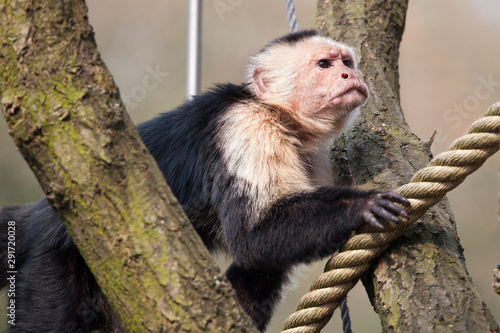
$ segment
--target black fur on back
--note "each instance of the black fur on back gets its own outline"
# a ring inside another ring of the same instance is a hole
[[[168,184],[184,209],[190,220],[209,250],[213,251],[223,244],[221,225],[216,207],[222,205],[222,201],[234,180],[221,162],[221,153],[216,143],[216,134],[220,125],[220,118],[233,104],[251,100],[255,98],[244,85],[220,84],[208,92],[194,97],[183,105],[172,111],[164,113],[157,117],[138,126],[139,132],[144,142],[156,161]]]

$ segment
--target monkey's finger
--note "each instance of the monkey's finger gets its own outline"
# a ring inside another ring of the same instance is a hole
[[[367,223],[380,230],[383,230],[384,228],[382,224],[377,220],[374,214],[368,211],[364,211],[362,214],[363,218],[365,221]]]
[[[383,200],[378,201],[377,204],[382,207],[394,214],[401,217],[408,219],[410,217],[409,216],[405,210],[391,201],[382,199]]]
[[[392,192],[387,192],[382,194],[382,198],[387,199],[391,201],[396,202],[405,206],[409,206],[411,205],[409,201],[403,196],[399,194]]]
[[[381,206],[377,205],[374,205],[370,210],[373,214],[377,216],[385,219],[389,221],[395,222],[397,223],[402,222],[399,218],[392,213],[385,209]]]

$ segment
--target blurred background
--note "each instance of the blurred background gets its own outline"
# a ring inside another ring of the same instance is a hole
[[[410,2],[400,56],[401,92],[404,114],[413,131],[424,140],[428,140],[435,129],[437,133],[432,149],[434,154],[445,151],[454,139],[460,136],[475,119],[480,118],[491,104],[500,100],[500,2],[493,0],[420,0]],[[132,118],[137,124],[182,103],[185,98],[187,15],[187,1],[161,0],[136,1],[130,0],[87,0],[90,19],[102,57],[113,74]],[[272,39],[288,32],[285,1],[206,0],[203,4],[202,91],[219,82],[240,82],[243,78],[247,59]],[[491,286],[493,279],[492,271],[500,261],[499,186],[499,153],[448,196],[455,215],[469,270],[481,295],[492,311],[496,319],[500,321],[500,297],[494,293]],[[41,199],[42,193],[34,177],[12,142],[5,121],[0,119],[0,205],[29,202]],[[373,311],[362,286],[358,284],[348,296],[354,332],[379,332],[381,328],[378,317]],[[324,262],[304,268],[296,280],[296,284],[288,293],[268,331],[279,332],[284,319],[294,311],[298,300],[308,289],[312,280],[321,272]],[[300,28],[312,28],[316,2],[312,0],[295,0]],[[338,310],[325,332],[341,332],[340,314]]]

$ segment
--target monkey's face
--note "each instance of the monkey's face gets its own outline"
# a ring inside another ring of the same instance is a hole
[[[300,117],[314,121],[318,120],[327,121],[335,130],[340,128],[351,111],[364,104],[368,96],[368,89],[360,78],[356,69],[355,59],[351,48],[343,44],[326,37],[316,36],[292,45],[276,45],[257,55],[254,59],[256,66],[253,70],[253,86],[256,96],[263,101],[289,109]]]
[[[296,110],[309,117],[322,114],[328,114],[342,120],[354,109],[364,104],[368,97],[368,89],[360,78],[356,69],[356,64],[351,49],[339,43],[317,41],[313,39],[304,43],[304,57],[296,81],[300,83],[295,88],[293,105]]]

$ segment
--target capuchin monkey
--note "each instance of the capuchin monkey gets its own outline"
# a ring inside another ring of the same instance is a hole
[[[233,287],[242,306],[260,330],[265,330],[291,270],[297,264],[308,263],[334,254],[356,229],[366,223],[383,230],[382,220],[397,222],[408,217],[403,207],[410,203],[398,194],[336,186],[332,182],[327,147],[352,113],[366,102],[369,90],[360,78],[352,49],[311,29],[286,35],[271,42],[252,58],[246,79],[241,85],[224,84],[193,98],[178,108],[137,126],[142,138],[204,243],[210,251],[224,250],[234,259],[226,274]],[[44,199],[29,205],[4,207],[0,212],[0,282],[4,288],[7,283],[7,233],[9,220],[16,222],[16,325],[10,327],[12,332],[38,331],[118,332],[123,330],[62,223]]]

